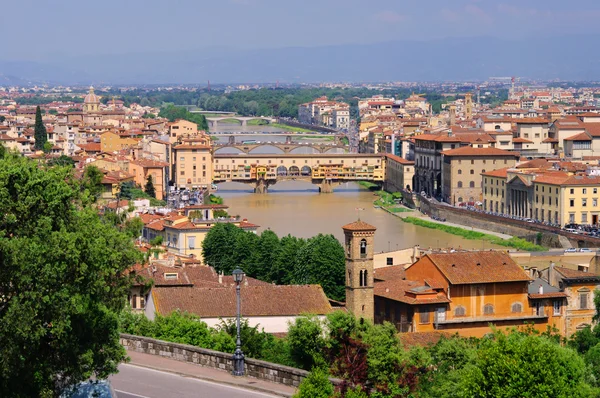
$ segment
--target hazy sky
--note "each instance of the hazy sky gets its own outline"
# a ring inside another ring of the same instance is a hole
[[[485,35],[530,40],[532,45],[546,37],[567,34],[600,34],[600,2],[596,0],[565,1],[561,0],[331,0],[101,0],[19,0],[3,2],[0,33],[4,39],[0,59],[42,59],[50,55],[115,54],[134,51],[192,49],[213,46],[248,48],[261,48],[295,46],[313,46],[352,43],[365,43],[404,39],[409,40],[425,40],[454,36],[480,36]]]

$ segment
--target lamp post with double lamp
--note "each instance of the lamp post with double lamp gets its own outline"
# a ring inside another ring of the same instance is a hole
[[[233,355],[233,365],[234,365],[232,374],[235,376],[244,376],[245,372],[244,367],[244,355],[241,349],[240,328],[241,302],[240,289],[241,283],[245,275],[243,271],[238,267],[232,273],[234,280],[236,284],[237,304],[237,320],[236,324],[237,328],[237,334],[236,347],[235,351]]]

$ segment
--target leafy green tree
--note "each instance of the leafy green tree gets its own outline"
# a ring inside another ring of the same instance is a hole
[[[269,280],[277,284],[291,284],[293,281],[294,270],[297,265],[297,259],[299,251],[303,248],[306,243],[304,239],[297,238],[290,235],[287,235],[280,239],[281,250],[270,270]]]
[[[300,384],[297,392],[294,396],[294,398],[328,398],[333,396],[334,388],[330,381],[327,371],[321,368],[314,368],[304,380]]]
[[[50,159],[48,162],[49,165],[54,166],[63,166],[74,167],[75,163],[75,162],[72,158],[68,156],[63,154],[64,155],[61,155],[57,158]]]
[[[312,369],[315,366],[321,366],[325,363],[324,354],[324,350],[326,342],[324,336],[323,324],[317,317],[303,317],[296,318],[295,322],[289,325],[287,339],[290,349],[290,354],[297,367],[308,370]]]
[[[593,383],[596,387],[600,386],[600,343],[599,343],[587,351],[584,357],[585,360],[588,365],[589,366],[593,376]]]
[[[229,275],[238,265],[236,262],[236,255],[235,251],[238,235],[245,233],[240,228],[230,223],[219,223],[211,227],[202,243],[202,252],[205,263],[215,268],[216,272],[222,272]]]
[[[132,238],[137,238],[141,236],[144,224],[140,217],[132,217],[134,218],[129,218],[123,223],[122,231]]]
[[[42,117],[41,110],[39,106],[37,106],[36,111],[35,123],[34,130],[34,137],[35,141],[34,148],[37,150],[44,150],[44,145],[48,140],[46,128],[43,122]]]
[[[144,189],[145,193],[153,198],[156,198],[156,193],[155,188],[153,184],[152,176],[150,175],[148,175],[145,187]]]
[[[326,235],[320,234],[309,239],[306,244],[299,252],[293,282],[300,284],[320,284],[328,297],[336,300],[345,301],[345,257],[343,248],[337,239],[332,235]]]
[[[189,112],[186,108],[176,106],[172,104],[162,107],[159,113],[159,117],[163,117],[167,119],[172,122],[178,119],[183,119],[197,124],[199,130],[208,130],[208,124],[205,117],[203,115]]]
[[[92,165],[88,165],[85,169],[83,175],[81,185],[83,191],[85,196],[92,202],[96,202],[101,195],[104,189],[102,184],[102,180],[104,176],[103,172],[97,167]]]
[[[124,308],[131,281],[125,271],[140,258],[129,237],[101,221],[96,210],[85,206],[78,183],[71,175],[71,170],[62,167],[40,168],[37,163],[22,157],[4,157],[0,162],[0,278],[0,385],[0,396],[12,397],[41,396],[57,396],[65,386],[93,377],[104,378],[117,371],[117,366],[126,356],[119,342],[118,327],[118,313]]]
[[[44,153],[50,153],[52,151],[53,145],[49,142],[45,142],[42,149]]]
[[[247,272],[258,279],[270,282],[270,273],[279,255],[281,249],[279,239],[273,231],[269,230],[265,230],[261,234],[254,248],[251,264],[249,264],[250,267]]]
[[[256,275],[250,273],[253,268],[253,263],[257,246],[259,243],[259,238],[255,233],[244,231],[240,231],[236,236],[234,247],[231,260],[233,267],[238,266],[246,272],[249,276],[256,277]]]
[[[509,333],[495,332],[492,337],[481,339],[474,363],[466,367],[455,394],[459,397],[493,397],[497,398],[520,397],[592,397],[591,387],[586,382],[589,375],[583,359],[573,350],[563,347],[544,337],[519,333]]]
[[[240,333],[242,345],[242,350],[245,356],[251,358],[261,358],[263,351],[272,344],[275,338],[270,334],[260,330],[258,326],[250,326],[247,319],[242,319],[240,325]],[[226,332],[232,339],[236,339],[237,333],[237,328],[236,321],[233,319],[222,320],[217,326],[217,330]]]

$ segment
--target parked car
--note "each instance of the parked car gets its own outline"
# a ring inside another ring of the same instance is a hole
[[[573,253],[577,252],[577,249],[575,248],[567,248],[569,249],[565,249],[564,252],[567,253]]]
[[[92,397],[97,398],[117,398],[117,395],[108,380],[91,380],[80,383],[73,387],[68,389],[61,394],[59,398],[88,398]]]
[[[579,251],[582,252],[591,252],[593,251],[589,248],[580,248]]]

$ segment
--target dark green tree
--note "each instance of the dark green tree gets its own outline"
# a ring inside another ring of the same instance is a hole
[[[89,201],[94,202],[99,198],[103,191],[102,180],[104,176],[103,172],[97,167],[92,165],[88,165],[85,169],[83,175],[81,185],[86,197]]]
[[[236,236],[235,246],[232,255],[232,266],[238,266],[251,276],[255,276],[250,274],[253,268],[252,264],[254,260],[256,250],[259,243],[259,236],[253,233],[244,231],[240,231]]]
[[[293,281],[294,271],[297,265],[298,254],[307,242],[303,239],[294,237],[290,235],[288,235],[281,238],[280,243],[281,249],[277,258],[270,270],[269,280],[277,284],[291,284]]]
[[[152,176],[150,175],[148,175],[148,176],[144,190],[146,194],[147,194],[153,198],[156,198],[156,195],[155,188],[153,184]]]
[[[0,162],[0,298],[0,397],[47,397],[58,396],[64,387],[91,377],[105,378],[116,371],[119,363],[127,357],[119,342],[118,313],[124,308],[131,280],[125,271],[140,258],[129,237],[101,221],[95,209],[86,207],[78,181],[73,178],[70,169],[62,167],[40,168],[36,162],[20,157],[4,157]]]
[[[590,386],[586,381],[589,376],[588,370],[582,358],[573,350],[564,347],[542,336],[512,332],[508,334],[496,332],[492,337],[481,339],[474,362],[465,368],[455,394],[458,397],[493,397],[497,398],[522,397],[593,397]]]
[[[337,239],[332,235],[326,235],[320,234],[309,239],[306,244],[299,252],[297,262],[297,266],[294,271],[293,283],[300,284],[320,284],[328,297],[336,300],[345,301],[345,257],[343,248]]]
[[[70,157],[66,155],[62,155],[57,158],[50,159],[48,162],[49,165],[54,166],[63,166],[74,167],[75,163],[75,161]]]
[[[205,263],[215,268],[216,272],[222,272],[228,276],[238,264],[236,262],[236,255],[235,251],[238,235],[246,232],[231,223],[219,223],[211,227],[202,243],[202,250]]]
[[[279,239],[273,231],[269,230],[265,230],[261,234],[254,248],[252,259],[250,266],[247,272],[249,275],[261,280],[268,281],[270,282],[270,273],[279,255],[281,249]]]
[[[44,145],[48,140],[47,131],[42,119],[42,116],[39,104],[36,109],[35,125],[34,130],[34,137],[35,141],[34,148],[37,150],[44,150]]]

